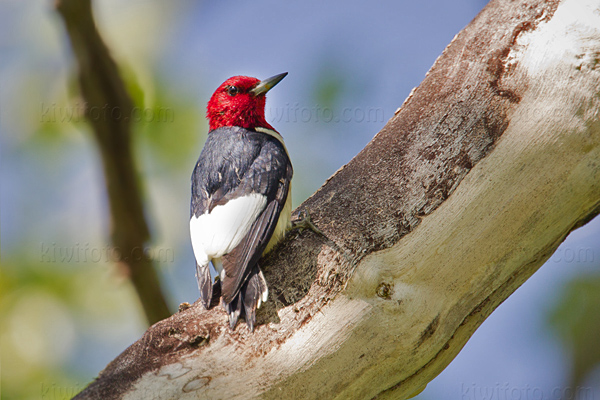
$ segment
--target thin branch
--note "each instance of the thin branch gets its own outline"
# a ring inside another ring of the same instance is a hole
[[[132,102],[119,75],[116,65],[98,32],[93,19],[90,0],[58,0],[56,7],[64,22],[78,66],[78,77],[82,95],[86,103],[86,116],[91,124],[102,162],[111,216],[111,238],[113,247],[120,252],[119,266],[130,278],[141,301],[148,322],[154,323],[170,315],[154,266],[142,250],[151,237],[143,211],[142,197],[139,183],[137,179],[131,147],[131,129],[130,118],[133,108]]]

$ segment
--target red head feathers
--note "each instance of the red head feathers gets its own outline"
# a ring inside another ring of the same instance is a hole
[[[271,125],[267,123],[264,115],[266,99],[265,94],[288,74],[284,73],[261,81],[255,78],[243,76],[237,76],[227,79],[214,93],[208,103],[207,110],[207,117],[209,121],[210,131],[224,126],[238,126],[248,129],[252,129],[258,127],[273,129]]]

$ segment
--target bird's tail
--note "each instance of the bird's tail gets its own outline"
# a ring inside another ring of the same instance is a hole
[[[256,311],[262,303],[266,301],[268,297],[268,287],[263,274],[258,265],[255,265],[247,280],[241,288],[238,294],[230,304],[223,304],[229,316],[230,328],[234,329],[240,316],[244,317],[250,331],[253,331],[256,318]]]
[[[203,305],[206,309],[209,309],[212,297],[213,285],[208,262],[206,264],[202,264],[196,263],[196,276],[199,289],[200,293],[200,298]]]

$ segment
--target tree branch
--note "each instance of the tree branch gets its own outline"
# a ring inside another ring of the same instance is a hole
[[[142,338],[117,357],[77,399],[210,398],[409,398],[421,390],[450,363],[473,333],[491,312],[545,262],[569,232],[600,213],[600,67],[600,5],[598,0],[522,0],[509,2],[493,0],[451,43],[394,117],[350,163],[342,168],[296,211],[308,209],[315,223],[334,244],[308,231],[292,235],[262,264],[270,290],[269,300],[259,311],[260,324],[252,334],[242,325],[230,333],[225,313],[218,307],[205,312],[198,303],[151,327]]]
[[[86,116],[91,124],[103,165],[111,217],[111,233],[112,245],[120,254],[119,266],[130,278],[138,294],[148,321],[154,323],[170,315],[155,269],[143,250],[150,237],[149,230],[143,212],[143,206],[140,186],[137,180],[134,162],[131,150],[131,130],[130,119],[133,109],[132,102],[119,75],[117,67],[110,55],[97,30],[93,19],[90,0],[58,0],[56,6],[64,22],[78,66],[78,77],[82,95],[86,103]]]

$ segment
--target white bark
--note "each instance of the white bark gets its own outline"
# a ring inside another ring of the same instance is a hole
[[[569,232],[600,212],[600,0],[564,0],[558,4],[525,0],[518,2],[493,1],[453,42],[438,60],[421,86],[407,100],[401,110],[363,152],[304,204],[319,227],[337,244],[319,241],[308,233],[288,240],[278,252],[295,255],[291,262],[310,279],[304,292],[302,277],[276,279],[279,254],[265,273],[277,302],[253,335],[239,327],[233,334],[226,329],[226,316],[217,308],[205,314],[196,306],[152,327],[143,338],[112,363],[80,398],[98,398],[100,392],[123,399],[270,398],[407,398],[419,392],[450,363],[485,318],[547,260]],[[351,175],[357,169],[377,176],[376,146],[390,140],[407,140],[406,151],[387,160],[380,152],[381,170],[396,174],[379,182],[393,187],[379,200],[369,188],[373,179]],[[375,212],[353,213],[352,204],[360,203],[362,195],[369,202],[381,202]],[[132,362],[155,357],[153,366],[132,373]],[[154,348],[175,337],[182,343],[156,353]],[[125,385],[114,383],[118,374],[130,380]],[[398,216],[388,217],[394,207],[402,209]],[[345,191],[356,201],[345,205]],[[385,222],[369,223],[380,217],[380,209]],[[314,260],[318,265],[304,265],[305,260]],[[427,102],[432,96],[445,102]],[[367,161],[374,170],[363,171]]]

